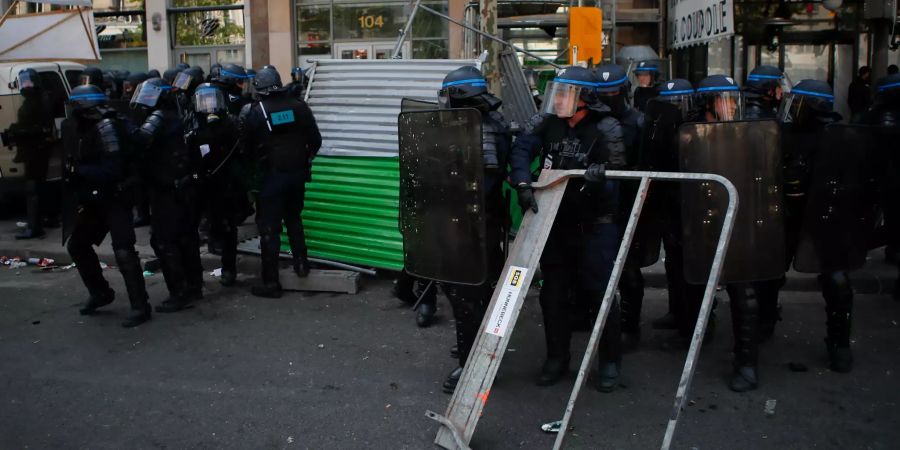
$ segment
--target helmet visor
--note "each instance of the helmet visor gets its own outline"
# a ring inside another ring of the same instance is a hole
[[[690,113],[693,109],[695,104],[694,99],[692,95],[667,95],[661,94],[661,95],[651,100],[652,101],[665,103],[671,105],[679,111],[683,120],[687,120]]]
[[[806,96],[794,93],[785,95],[779,107],[776,118],[780,123],[794,123],[802,120],[802,116],[812,107],[810,104],[813,100]]]
[[[155,108],[160,98],[162,95],[164,90],[171,88],[167,86],[159,86],[146,82],[142,82],[135,90],[130,103],[131,106],[141,105],[150,108]]]
[[[572,84],[562,82],[550,81],[546,88],[544,101],[542,107],[542,113],[546,114],[555,115],[561,118],[568,118],[574,116],[578,108],[578,103],[581,94],[584,87]]]
[[[707,114],[712,116],[713,120],[719,122],[739,121],[743,117],[742,110],[742,96],[740,91],[711,91],[700,94],[705,103],[705,110]]]
[[[204,87],[197,90],[194,95],[194,107],[196,112],[210,114],[222,111],[225,109],[225,102],[223,94],[219,89],[212,87]]]
[[[184,72],[180,72],[176,77],[173,83],[173,88],[180,90],[188,90],[194,77]]]
[[[451,107],[450,104],[450,94],[448,88],[444,88],[438,91],[438,103],[439,107],[443,109],[447,109]]]
[[[29,71],[23,71],[18,74],[18,87],[20,90],[27,89],[35,88],[38,82],[35,78],[33,73]]]

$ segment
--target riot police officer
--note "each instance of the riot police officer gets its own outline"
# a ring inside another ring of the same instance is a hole
[[[153,213],[151,220],[152,239],[151,243],[160,262],[170,297],[156,307],[156,311],[165,313],[179,311],[188,307],[191,301],[202,298],[202,265],[200,260],[198,231],[199,213],[200,153],[185,143],[185,132],[171,85],[158,78],[151,78],[141,84],[136,90],[132,102],[133,107],[144,108],[151,112],[137,131],[135,137],[142,151],[143,164],[146,169],[144,180],[150,192],[151,206]]]
[[[774,119],[784,94],[790,89],[781,70],[774,66],[762,65],[753,69],[748,76],[743,95],[744,102],[743,115],[744,119]],[[778,291],[786,282],[785,276],[775,280],[760,281],[753,284],[757,294],[759,323],[759,341],[763,342],[773,336],[776,323],[780,320],[780,307],[778,303]]]
[[[831,86],[820,80],[802,80],[783,98],[777,117],[783,124],[785,132],[794,144],[785,149],[786,156],[784,170],[785,194],[785,216],[787,255],[789,259],[797,259],[801,234],[809,224],[804,219],[809,203],[812,185],[813,167],[817,159],[825,157],[819,147],[823,142],[821,137],[827,134],[828,126],[838,122],[843,118],[833,110],[834,98]],[[826,321],[827,335],[825,341],[831,369],[837,372],[844,373],[852,371],[852,354],[850,346],[850,339],[853,298],[853,291],[847,267],[837,267],[832,265],[819,274],[818,279],[826,305]],[[816,244],[839,246],[841,241],[838,236],[822,236],[831,242]],[[824,256],[827,249],[823,248],[818,257]],[[857,202],[866,202],[861,197]]]
[[[103,73],[101,69],[97,67],[93,66],[87,66],[82,72],[80,76],[79,83],[81,85],[93,85],[104,89],[103,82]]]
[[[469,285],[442,283],[441,287],[452,307],[456,329],[456,352],[459,364],[448,376],[443,385],[444,392],[451,393],[455,390],[476,337],[485,311],[493,293],[492,283],[499,277],[504,263],[503,243],[507,216],[502,190],[510,150],[511,134],[503,116],[498,110],[502,102],[487,90],[487,84],[481,72],[472,66],[464,66],[445,75],[438,97],[441,108],[475,108],[481,113],[482,144],[484,205],[486,227],[487,271],[486,281],[479,285]]]
[[[758,384],[757,368],[758,364],[758,305],[756,292],[751,283],[731,283],[726,286],[730,301],[734,338],[734,351],[733,374],[728,386],[735,392],[743,392],[755,389]],[[742,97],[740,88],[731,77],[723,75],[713,75],[704,79],[698,84],[697,93],[700,110],[699,122],[728,122],[737,121],[742,118]],[[690,323],[695,322],[700,305],[695,301],[688,305]]]
[[[306,91],[307,80],[304,71],[301,67],[293,67],[291,71],[291,83],[289,83],[287,87],[294,97],[302,100]]]
[[[247,196],[243,183],[238,158],[238,132],[235,119],[229,115],[224,95],[218,87],[208,82],[197,87],[193,95],[193,119],[188,137],[189,145],[201,154],[204,175],[203,196],[208,201],[207,209],[210,225],[210,234],[221,238],[222,244],[221,255],[222,269],[220,283],[225,286],[231,286],[236,282],[237,236],[237,227],[246,219],[246,212],[249,208]]]
[[[282,86],[278,72],[274,69],[261,69],[253,81],[260,101],[245,105],[241,111],[238,124],[245,151],[256,161],[261,179],[256,201],[257,212],[256,219],[261,238],[262,284],[252,287],[252,293],[257,296],[275,298],[281,295],[278,271],[278,260],[282,222],[285,224],[294,260],[293,267],[298,276],[305,277],[309,271],[305,239],[300,215],[303,207],[305,187],[311,173],[311,162],[321,145],[321,135],[311,111],[305,103],[291,96]],[[225,66],[222,71],[226,72],[229,66]]]
[[[243,107],[250,102],[250,97],[245,95],[245,86],[249,79],[247,72],[242,66],[235,64],[229,63],[210,73],[212,77],[211,83],[218,85],[224,92],[229,112],[233,117],[238,117]]]
[[[650,234],[661,240],[665,250],[664,264],[667,283],[668,310],[665,315],[652,321],[652,328],[678,330],[683,320],[686,297],[699,304],[703,292],[703,286],[687,285],[684,275],[683,262],[684,249],[683,245],[679,186],[671,183],[652,184],[644,209],[651,212],[652,218],[642,213],[642,220],[638,225],[654,223],[657,234]],[[646,123],[641,134],[640,167],[645,170],[672,172],[679,172],[678,147],[678,129],[683,123],[693,120],[694,110],[694,88],[688,80],[675,79],[658,84],[658,95],[648,101],[644,116]],[[641,297],[627,295],[627,290],[622,290],[623,339],[628,343],[629,336],[640,336]],[[659,245],[652,241],[647,241],[644,246]]]
[[[776,66],[761,65],[753,69],[748,76],[743,95],[744,100],[743,115],[744,119],[774,119],[784,93],[790,87],[786,85],[784,74]]]
[[[67,249],[91,297],[80,311],[82,315],[89,315],[113,301],[115,295],[102,273],[99,260],[92,246],[100,244],[107,234],[111,236],[116,262],[124,279],[132,311],[123,323],[123,327],[134,327],[150,319],[151,313],[139,259],[134,248],[136,240],[131,221],[131,194],[127,185],[129,163],[123,125],[117,120],[115,111],[106,107],[107,98],[100,88],[93,85],[85,85],[74,88],[68,101],[73,116],[67,119],[62,128],[66,162],[65,173],[67,199],[65,207],[68,213],[64,214],[64,244],[67,238]]]
[[[900,137],[900,74],[891,74],[881,80],[878,84],[873,107],[867,115],[866,122],[878,127],[879,135],[883,142],[897,142]],[[900,248],[900,216],[900,207],[897,203],[900,198],[900,159],[893,151],[886,155],[884,172],[882,176],[882,208],[884,216],[884,226],[887,236],[887,242],[888,248]],[[894,285],[892,294],[894,298],[900,300],[900,276]]]
[[[644,281],[640,268],[650,264],[645,264],[647,249],[653,246],[659,247],[659,237],[654,228],[646,226],[650,221],[645,220],[639,222],[628,257],[624,265],[619,285],[623,326],[623,338],[629,347],[635,347],[640,339],[639,316],[644,293]],[[604,64],[596,67],[595,74],[598,78],[598,100],[608,107],[610,111],[609,115],[620,122],[626,158],[626,168],[635,169],[639,168],[638,154],[644,119],[643,114],[636,109],[628,106],[627,97],[630,85],[618,81],[627,78],[626,72],[621,66],[613,64]],[[633,182],[624,182],[619,184],[619,208],[617,217],[620,239],[628,222],[638,186]],[[639,81],[649,85],[638,89],[650,89],[655,93],[643,95],[644,108],[648,100],[656,95],[655,80],[657,70],[654,62],[641,62],[636,70]],[[581,306],[592,318],[598,311]],[[596,300],[586,299],[590,303],[596,304]]]
[[[633,107],[639,111],[644,112],[648,101],[656,96],[658,92],[658,85],[660,77],[659,69],[659,65],[657,61],[641,61],[635,67],[633,71],[635,76],[637,85],[633,94]]]
[[[540,386],[554,384],[564,376],[569,369],[571,328],[568,319],[571,294],[578,288],[597,305],[602,301],[617,249],[618,235],[615,219],[618,195],[616,183],[605,179],[605,168],[615,169],[625,167],[625,149],[622,127],[610,107],[598,100],[596,90],[599,79],[587,69],[575,66],[563,69],[547,88],[541,113],[527,123],[526,133],[515,141],[511,154],[512,180],[517,187],[521,207],[538,213],[531,182],[530,163],[540,153],[542,167],[549,169],[586,169],[585,178],[569,181],[541,259],[541,265],[544,283],[540,293],[547,345],[547,357],[537,381]],[[620,368],[621,354],[619,304],[614,300],[600,344],[600,374],[597,388],[608,393],[616,387]],[[609,76],[601,81],[607,89],[624,85],[628,79]]]
[[[15,161],[24,163],[26,184],[26,228],[15,235],[15,239],[28,239],[44,237],[45,233],[43,229],[42,198],[46,197],[46,181],[53,140],[53,112],[48,95],[42,88],[38,74],[34,69],[24,69],[18,73],[17,79],[19,90],[23,100],[17,112],[17,120],[7,131],[4,141],[14,143],[17,151]]]

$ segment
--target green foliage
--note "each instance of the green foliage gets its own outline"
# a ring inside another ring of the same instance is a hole
[[[240,10],[221,11],[180,13],[175,14],[175,42],[179,45],[189,46],[194,45],[221,45],[242,44],[244,40],[244,28],[242,15],[239,20],[233,20],[234,14],[243,14]],[[239,3],[234,0],[176,0],[175,5],[179,7],[200,6],[210,6],[229,5]],[[219,26],[212,35],[207,37],[202,35],[202,21],[209,18],[218,19]]]

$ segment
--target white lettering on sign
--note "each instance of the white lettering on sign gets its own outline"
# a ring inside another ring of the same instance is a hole
[[[503,284],[499,295],[491,314],[485,331],[486,333],[502,337],[506,334],[511,315],[515,307],[518,296],[525,282],[528,269],[524,267],[510,266],[506,276],[501,280]]]
[[[734,35],[734,9],[733,0],[671,0],[669,6],[668,28],[669,32],[669,48],[678,48],[710,42],[719,39],[730,37]]]

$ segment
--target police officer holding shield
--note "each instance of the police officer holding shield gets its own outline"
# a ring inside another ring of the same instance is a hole
[[[832,88],[826,82],[815,80],[801,80],[783,99],[778,114],[791,145],[787,146],[784,171],[785,176],[786,230],[788,258],[793,259],[795,269],[806,272],[811,270],[806,266],[815,266],[826,306],[826,347],[832,371],[843,373],[852,371],[852,355],[850,344],[853,293],[848,271],[855,268],[850,256],[854,248],[847,238],[851,240],[858,234],[847,227],[829,228],[829,223],[843,219],[852,222],[865,213],[847,208],[847,202],[854,206],[873,201],[862,195],[844,200],[832,198],[833,193],[850,192],[859,187],[845,184],[851,174],[843,169],[855,167],[854,161],[836,154],[835,142],[842,137],[833,130],[842,117],[833,110],[834,98]],[[863,142],[853,143],[860,147],[853,149],[854,159],[868,151]],[[859,253],[859,266],[864,261],[866,244],[855,246]],[[841,176],[832,178],[828,172],[842,172]],[[824,214],[820,211],[830,211],[834,214]]]
[[[547,357],[537,381],[539,385],[550,385],[559,381],[569,369],[571,330],[569,322],[570,297],[579,287],[599,308],[609,279],[618,244],[618,234],[615,220],[618,196],[616,183],[605,179],[605,170],[625,167],[625,149],[622,125],[614,116],[611,108],[597,99],[598,78],[588,69],[572,66],[562,70],[547,88],[542,112],[527,123],[526,133],[515,141],[511,155],[512,180],[518,191],[520,207],[539,213],[531,184],[530,165],[535,156],[540,155],[542,167],[549,169],[586,169],[584,180],[570,180],[541,259],[544,284],[540,294],[540,301],[544,317]],[[613,303],[600,344],[600,363],[598,389],[607,393],[615,388],[620,371],[621,355],[619,304]],[[627,77],[616,78],[610,76],[602,82],[608,88],[626,84]]]
[[[866,122],[878,127],[879,135],[883,142],[897,142],[900,137],[900,74],[891,74],[878,82],[875,98],[875,104],[868,114]],[[884,216],[884,225],[887,235],[887,244],[889,248],[900,248],[900,207],[897,203],[900,198],[900,160],[894,151],[886,156],[885,172],[883,176],[882,188],[884,191],[882,205]],[[894,284],[892,296],[900,301],[900,277]]]
[[[301,218],[306,184],[310,176],[312,160],[321,146],[321,136],[312,112],[305,103],[293,97],[282,85],[279,73],[273,67],[259,70],[254,80],[254,87],[260,99],[244,106],[237,121],[242,142],[249,157],[255,160],[261,179],[256,201],[256,219],[261,239],[262,283],[252,288],[253,295],[271,298],[281,297],[281,286],[279,282],[278,265],[280,246],[280,233],[284,222],[292,251],[294,272],[301,277],[307,276],[310,269]],[[223,72],[230,66],[225,65]]]
[[[464,66],[447,74],[442,83],[442,87],[438,94],[440,108],[473,108],[481,113],[482,146],[481,155],[483,160],[484,176],[482,183],[484,194],[484,208],[486,220],[487,275],[484,282],[478,285],[470,285],[450,283],[440,284],[451,305],[455,321],[458,366],[448,376],[443,385],[444,392],[451,393],[455,390],[474,342],[487,306],[490,302],[493,291],[492,285],[499,276],[504,264],[503,244],[507,214],[502,189],[509,157],[511,134],[503,116],[498,110],[502,102],[487,90],[487,83],[480,71],[472,66]],[[434,295],[430,295],[430,300],[434,302]]]
[[[107,98],[98,86],[84,85],[73,89],[68,102],[72,115],[63,123],[62,132],[65,154],[65,172],[66,194],[63,237],[69,253],[90,296],[87,302],[80,310],[81,315],[89,315],[114,300],[115,294],[103,276],[99,260],[92,246],[100,244],[107,234],[111,236],[116,262],[124,279],[132,310],[121,326],[134,327],[150,319],[151,313],[139,259],[134,248],[136,240],[132,222],[131,205],[132,195],[127,184],[129,167],[124,125],[118,121],[116,112],[106,106]]]

